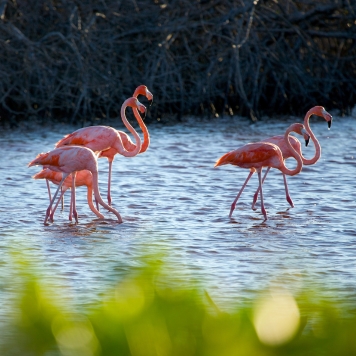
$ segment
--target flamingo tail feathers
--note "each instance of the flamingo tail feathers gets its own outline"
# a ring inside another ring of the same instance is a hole
[[[35,165],[39,165],[43,164],[41,162],[45,159],[46,159],[49,153],[48,152],[46,153],[41,153],[37,155],[35,159],[28,163],[28,167],[35,166]]]
[[[217,160],[214,167],[220,166],[222,165],[231,164],[236,159],[236,155],[234,151],[232,151],[225,154]]]

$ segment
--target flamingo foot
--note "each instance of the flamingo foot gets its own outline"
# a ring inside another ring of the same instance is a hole
[[[72,213],[74,214],[73,215],[77,224],[78,224],[78,215],[76,211]]]
[[[236,206],[236,204],[234,203],[232,203],[229,215],[229,218],[231,218],[233,212]]]
[[[288,196],[290,195],[286,196],[286,199],[292,208],[294,208],[294,204],[290,196]]]
[[[253,209],[251,210],[256,210],[255,205],[257,201],[258,195],[258,190],[254,195],[254,196],[251,208]]]
[[[268,220],[267,212],[266,211],[264,207],[261,207],[261,211],[265,218],[265,221]]]
[[[44,224],[46,224],[48,219],[49,219],[51,212],[50,206],[48,209],[47,207],[45,219],[44,222]]]

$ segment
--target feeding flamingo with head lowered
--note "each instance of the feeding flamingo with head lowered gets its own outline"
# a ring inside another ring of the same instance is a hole
[[[84,170],[89,170],[92,175],[93,188],[96,201],[108,210],[115,214],[120,224],[122,221],[120,214],[113,208],[105,203],[102,199],[99,191],[98,182],[98,168],[97,159],[93,151],[88,148],[79,146],[69,146],[67,147],[63,147],[57,148],[49,152],[40,154],[32,161],[28,165],[29,167],[38,165],[42,165],[44,168],[48,168],[54,171],[63,173],[62,179],[47,209],[44,224],[46,224],[50,216],[52,207],[58,193],[67,177],[71,174],[72,176],[71,198],[71,202],[73,209],[73,215],[75,219],[78,223],[78,215],[76,210],[75,189],[75,182],[76,172]]]
[[[243,185],[236,197],[231,206],[229,217],[231,217],[237,202],[242,192],[247,184],[253,173],[257,171],[259,182],[259,188],[261,192],[261,211],[267,221],[267,213],[264,206],[261,171],[263,167],[277,168],[283,173],[289,175],[294,175],[299,173],[302,168],[302,160],[298,152],[294,149],[289,140],[289,135],[292,131],[302,135],[306,134],[303,124],[293,124],[285,131],[284,140],[291,151],[293,156],[297,160],[297,165],[295,169],[290,169],[286,167],[282,153],[279,147],[273,143],[261,142],[247,144],[233,151],[227,153],[217,160],[215,167],[227,164],[235,165],[242,168],[247,168],[251,170]]]
[[[89,206],[93,213],[97,215],[99,218],[103,219],[104,217],[94,206],[92,197],[93,193],[93,189],[92,176],[91,172],[87,170],[77,171],[75,182],[75,187],[83,186],[87,186],[87,201]],[[45,168],[33,176],[34,179],[45,179],[57,185],[59,185],[63,177],[62,173],[50,170],[49,168]],[[61,194],[57,201],[57,202],[50,214],[49,221],[53,222],[54,213],[59,203],[62,199],[66,191],[71,188],[72,184],[71,178],[69,175],[63,182]],[[71,200],[70,205],[69,220],[72,221],[73,205]],[[52,199],[49,191],[50,203]]]
[[[316,115],[322,117],[326,120],[328,124],[328,128],[332,127],[331,126],[332,120],[332,116],[321,106],[315,106],[308,111],[305,116],[304,120],[304,124],[305,128],[314,144],[315,148],[315,153],[314,157],[309,159],[305,158],[302,154],[300,142],[294,137],[290,136],[291,143],[295,150],[298,152],[302,159],[304,165],[310,165],[314,164],[318,161],[321,156],[321,147],[319,143],[314,134],[310,128],[309,124],[309,120],[312,115]],[[284,139],[284,135],[277,136],[271,137],[262,141],[263,142],[267,142],[275,144],[281,149],[284,159],[292,158],[292,153],[289,148]],[[286,199],[293,208],[294,204],[289,194],[286,176],[287,175],[283,174],[286,195]],[[256,203],[260,189],[259,187],[254,195],[252,206],[253,210]],[[262,184],[264,182],[269,171],[271,167],[268,167],[264,176],[262,180]]]
[[[125,125],[135,138],[135,144],[132,143],[127,134],[108,126],[91,126],[80,129],[66,136],[56,143],[55,147],[59,148],[64,146],[75,145],[84,146],[97,153],[108,150],[110,149],[112,153],[116,154],[118,153],[126,157],[134,157],[141,151],[141,139],[135,130],[128,121],[126,117],[125,111],[128,106],[134,109],[136,119],[144,125],[141,117],[138,112],[145,113],[147,108],[134,97],[131,97],[124,102],[121,108],[121,117]],[[109,205],[111,205],[111,177],[112,161],[109,160],[108,198]],[[129,148],[132,150],[127,150],[123,142],[130,144]]]

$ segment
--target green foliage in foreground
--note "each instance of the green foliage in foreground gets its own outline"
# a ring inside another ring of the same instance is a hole
[[[350,307],[317,301],[308,294],[293,296],[285,291],[267,291],[249,305],[238,307],[230,311],[223,311],[218,308],[206,293],[202,293],[200,288],[193,284],[181,283],[164,274],[165,266],[149,265],[122,280],[96,305],[84,308],[79,312],[75,308],[63,307],[54,295],[64,293],[44,285],[32,275],[22,276],[23,284],[12,310],[5,322],[1,331],[0,355],[105,355],[166,356],[173,355],[182,356],[199,355],[214,356],[255,355],[356,355],[356,318]]]

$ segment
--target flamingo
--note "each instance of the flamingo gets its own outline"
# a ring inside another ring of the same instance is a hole
[[[97,215],[97,216],[102,219],[105,217],[94,207],[92,198],[93,192],[92,179],[92,175],[90,171],[86,170],[82,170],[77,172],[75,183],[75,187],[83,186],[87,186],[87,198],[88,204],[93,213]],[[50,170],[49,168],[46,168],[35,174],[32,178],[37,179],[46,179],[46,181],[50,181],[55,184],[59,185],[62,179],[62,173]],[[66,190],[70,189],[72,184],[69,175],[63,182],[61,194],[53,210],[50,214],[49,220],[53,222],[53,216],[59,202],[63,197]],[[72,200],[70,206],[69,220],[72,221],[72,211],[73,213]],[[50,197],[50,203],[52,198]]]
[[[138,110],[142,113],[146,113],[146,107],[138,101],[136,97],[131,97],[124,102],[121,108],[121,117],[125,125],[133,135],[136,143],[134,145],[126,133],[118,131],[112,127],[106,126],[91,126],[80,129],[66,136],[56,143],[55,147],[57,148],[72,145],[78,145],[87,147],[99,154],[102,151],[111,149],[111,152],[116,154],[119,153],[126,157],[134,157],[141,151],[141,139],[135,130],[128,121],[125,114],[125,110],[128,106],[132,107],[136,118],[140,125],[144,125],[141,117],[138,112]],[[109,167],[108,190],[107,196],[109,205],[111,205],[111,177],[112,161],[109,160]],[[122,142],[131,142],[133,150],[127,150]]]
[[[97,158],[107,158],[109,164],[108,185],[108,189],[107,198],[110,206],[111,204],[111,196],[110,191],[111,181],[112,163],[114,159],[117,152],[113,147],[108,149],[100,152]],[[144,153],[148,149],[150,142],[150,137],[146,126],[138,113],[137,109],[133,108],[133,111],[136,118],[143,133],[143,140],[139,154]],[[144,96],[148,99],[150,105],[152,104],[153,98],[152,94],[145,85],[139,85],[132,96],[137,98],[140,94]],[[126,133],[122,131],[117,131],[121,137],[124,146],[127,151],[133,151],[135,148],[135,144],[131,141],[129,137]]]
[[[287,168],[285,164],[283,155],[279,147],[272,143],[265,142],[249,143],[233,151],[227,153],[218,159],[215,165],[215,167],[227,164],[230,164],[238,166],[242,168],[249,168],[250,172],[243,185],[236,197],[231,206],[229,217],[231,217],[236,205],[237,201],[252,175],[253,173],[257,171],[259,182],[259,186],[261,193],[261,211],[267,221],[267,213],[264,205],[261,172],[263,167],[270,167],[279,169],[283,173],[289,175],[296,175],[302,170],[302,160],[298,152],[294,149],[289,140],[289,135],[291,132],[295,132],[301,135],[307,134],[303,124],[296,123],[289,126],[285,133],[284,140],[291,151],[293,157],[297,160],[297,164],[296,168],[292,169]]]
[[[67,177],[71,174],[72,176],[71,201],[74,216],[77,223],[78,223],[78,215],[76,210],[75,189],[75,180],[77,171],[87,170],[91,172],[94,194],[97,201],[105,208],[115,214],[119,222],[122,223],[122,219],[118,211],[105,203],[102,199],[99,191],[98,182],[98,167],[97,158],[94,152],[89,148],[81,146],[69,146],[67,147],[60,147],[46,153],[41,153],[33,160],[28,165],[28,167],[39,165],[41,165],[54,171],[63,173],[62,178],[54,195],[47,209],[44,224],[46,224],[50,216],[52,207],[58,193]]]
[[[304,123],[305,129],[313,142],[315,147],[315,153],[314,157],[310,159],[306,159],[302,154],[300,142],[296,138],[292,136],[290,138],[293,147],[298,153],[301,157],[304,165],[313,165],[320,159],[321,155],[321,147],[318,141],[310,128],[309,124],[309,120],[312,115],[316,115],[322,117],[326,120],[328,124],[328,128],[330,129],[332,121],[332,116],[326,111],[324,107],[320,106],[315,106],[309,110],[306,114],[304,118]],[[287,159],[293,156],[284,139],[283,135],[267,138],[261,142],[267,142],[275,144],[281,149],[284,159]],[[286,199],[292,208],[294,204],[289,194],[286,176],[284,173],[283,176],[286,195]],[[260,188],[258,188],[255,192],[252,205],[252,209],[254,209],[258,196]],[[263,184],[269,171],[271,167],[268,167],[262,180]]]

